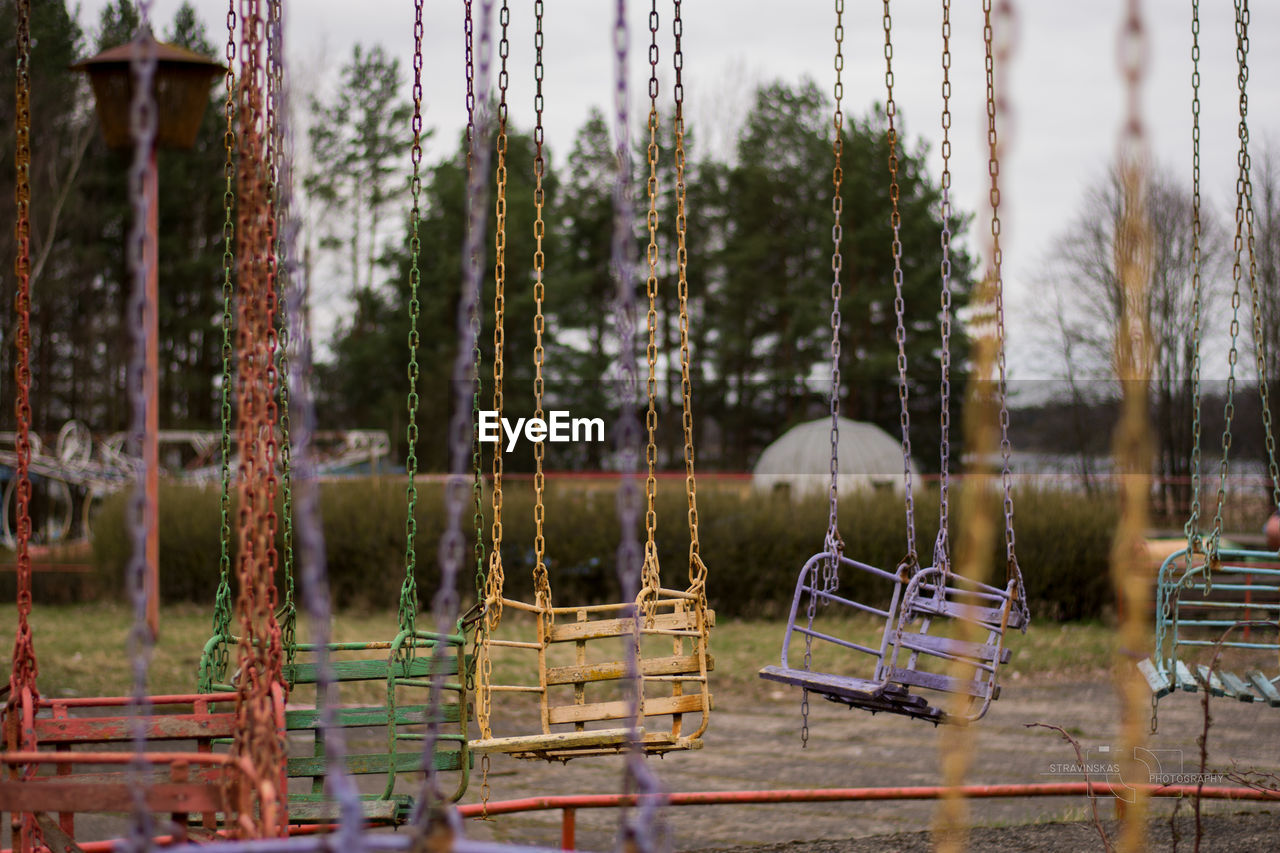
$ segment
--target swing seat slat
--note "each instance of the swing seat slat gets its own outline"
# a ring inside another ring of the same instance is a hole
[[[483,739],[470,742],[472,751],[480,754],[493,753],[506,753],[516,755],[530,755],[552,751],[582,749],[604,746],[611,746],[629,741],[632,730],[627,728],[566,732]],[[642,740],[647,737],[643,728],[636,730],[637,739]]]
[[[557,623],[550,628],[546,639],[550,643],[574,642],[632,635],[636,622],[630,618],[619,618],[577,622]],[[647,626],[642,618],[640,628],[641,634],[670,631],[697,632],[698,624],[697,613],[693,609],[657,614],[652,626]],[[712,611],[707,611],[707,627],[714,627],[714,617]]]
[[[1218,673],[1227,694],[1243,702],[1251,702],[1258,701],[1258,697],[1254,695],[1248,684],[1231,672],[1224,670]]]
[[[770,665],[760,669],[760,675],[767,679],[805,688],[815,692],[828,693],[854,699],[872,699],[880,697],[889,688],[885,683],[828,673],[802,670]],[[924,700],[920,699],[918,704],[924,704]]]
[[[1138,668],[1147,681],[1150,688],[1157,698],[1161,698],[1173,692],[1175,688],[1171,681],[1166,677],[1150,659],[1144,659],[1138,662]]]
[[[325,799],[323,795],[291,794],[289,812],[291,821],[302,823],[325,823],[336,822],[341,819],[340,807],[338,803]],[[367,821],[385,824],[401,824],[407,820],[412,810],[413,805],[412,798],[406,795],[398,795],[388,799],[361,798],[362,813]]]
[[[134,734],[132,717],[125,716],[109,718],[75,718],[59,719],[37,718],[34,726],[38,742],[48,744],[85,744],[132,741]],[[148,741],[179,740],[203,740],[212,738],[233,736],[236,722],[234,712],[208,714],[154,715],[145,718],[145,736]]]
[[[373,706],[369,707],[349,707],[335,709],[338,727],[345,728],[386,726],[392,718],[386,707]],[[290,731],[318,730],[322,728],[319,711],[312,709],[286,710],[286,728]],[[427,721],[427,705],[407,705],[394,708],[394,721],[399,725],[425,725]],[[457,723],[460,719],[460,709],[457,703],[446,703],[437,710],[443,723]]]
[[[331,661],[334,682],[383,681],[390,677],[430,677],[434,674],[433,669],[434,657],[428,649],[416,655],[408,664],[383,659]],[[284,664],[284,677],[291,684],[315,684],[318,679],[317,665],[313,663]],[[457,674],[458,667],[456,656],[448,655],[440,662],[439,673],[450,675]]]
[[[998,627],[1005,618],[1005,609],[965,604],[946,599],[940,601],[922,594],[910,603],[910,611],[914,614],[937,616],[966,621],[988,627]],[[1021,619],[1016,616],[1016,610],[1009,609],[1007,627],[1017,629],[1021,629]]]
[[[1000,689],[999,684],[991,684],[987,679],[969,680],[939,673],[894,667],[889,670],[890,681],[904,685],[922,687],[950,694],[963,694],[975,697],[985,697],[990,693],[992,699],[999,699]]]
[[[1253,687],[1267,702],[1271,707],[1280,707],[1280,692],[1272,682],[1261,672],[1257,670],[1249,670],[1246,675]]]
[[[627,675],[627,661],[614,661],[548,668],[546,672],[547,686],[622,679]],[[641,676],[686,675],[700,672],[700,662],[698,655],[685,655],[643,659],[640,663]],[[707,655],[707,670],[714,669],[714,658]]]
[[[1011,650],[1006,647],[997,646],[920,633],[903,632],[898,635],[901,647],[911,650],[941,656],[972,659],[977,661],[990,662],[998,658],[998,663],[1003,664],[1010,660]]]
[[[576,705],[552,706],[548,708],[548,722],[553,725],[559,724],[626,719],[630,712],[629,702],[624,701],[615,701]],[[699,693],[685,695],[644,698],[642,712],[643,716],[682,714],[698,712],[711,703],[710,697]]]

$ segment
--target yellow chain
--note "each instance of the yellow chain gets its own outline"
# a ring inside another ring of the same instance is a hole
[[[499,79],[498,128],[496,146],[495,260],[493,408],[500,420],[503,409],[503,376],[506,200],[507,100],[509,40],[508,35],[510,15],[508,2],[504,0],[500,12],[501,37],[499,42],[500,68]],[[501,621],[504,579],[501,554],[502,537],[503,475],[502,444],[500,439],[494,446],[492,503],[493,511],[489,573],[486,582],[486,611],[480,629],[483,634],[480,651],[480,701],[477,708],[477,719],[483,739],[492,737],[490,722],[492,699],[492,662],[489,637]]]
[[[1141,88],[1145,72],[1147,39],[1138,0],[1129,0],[1121,33],[1119,57],[1126,97],[1126,119],[1121,130],[1117,159],[1122,195],[1114,242],[1114,264],[1121,295],[1121,310],[1115,336],[1114,353],[1117,377],[1123,390],[1120,418],[1113,435],[1113,452],[1119,482],[1120,514],[1110,552],[1111,574],[1120,619],[1114,662],[1120,705],[1118,757],[1120,779],[1124,782],[1148,781],[1150,769],[1136,757],[1146,745],[1148,688],[1136,664],[1151,653],[1151,635],[1147,620],[1152,604],[1145,537],[1149,522],[1152,446],[1147,393],[1152,364],[1151,337],[1147,322],[1150,279],[1154,249],[1145,202],[1147,149],[1141,115]],[[1139,787],[1127,807],[1116,849],[1120,853],[1133,853],[1147,849],[1148,793]]]
[[[535,0],[535,102],[536,122],[534,134],[535,146],[534,170],[535,182],[534,197],[535,207],[534,298],[535,306],[534,329],[534,376],[535,418],[542,420],[544,415],[543,401],[544,383],[543,375],[544,353],[543,338],[545,323],[543,311],[545,258],[543,247],[545,232],[544,213],[545,193],[543,183],[545,169],[543,115],[543,0]],[[542,626],[549,627],[553,619],[550,583],[545,563],[544,508],[545,479],[544,474],[545,442],[535,442],[534,447],[535,471],[534,477],[535,497],[534,517],[535,521],[535,563],[533,571],[535,599]]]
[[[647,324],[648,334],[647,354],[648,366],[647,391],[648,397],[647,426],[646,533],[645,557],[642,572],[642,600],[647,625],[651,627],[655,621],[658,592],[661,584],[656,541],[656,470],[657,392],[656,371],[657,349],[656,341],[657,323],[658,253],[657,170],[659,151],[657,139],[659,120],[657,108],[658,83],[657,78],[658,47],[657,42],[658,21],[657,0],[652,0],[649,21],[651,37],[649,52],[651,72],[649,80],[650,105],[648,119],[649,139],[647,149],[648,177],[647,181],[648,209],[646,218],[648,234],[647,256],[648,270],[647,288],[648,302]]]
[[[699,554],[698,518],[694,454],[689,341],[688,288],[687,271],[688,267],[685,166],[682,67],[683,57],[681,46],[682,25],[680,0],[675,0],[673,27],[674,31],[675,105],[674,117],[676,184],[676,223],[682,403],[682,416],[689,530],[690,534],[689,556],[690,560],[689,571],[690,589],[698,594],[700,607],[706,607],[706,583],[707,569]]]

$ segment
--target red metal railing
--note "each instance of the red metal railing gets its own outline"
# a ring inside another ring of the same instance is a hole
[[[1200,796],[1207,800],[1280,801],[1280,792],[1246,787],[1205,787],[1201,789],[1196,785],[1160,785],[1126,786],[1115,782],[1078,782],[972,785],[962,786],[959,790],[968,799],[1032,798],[1084,796],[1124,796],[1140,788],[1154,796],[1185,797]],[[666,802],[671,806],[781,804],[803,802],[842,802],[940,799],[951,789],[943,786],[900,787],[678,792],[667,795]],[[561,847],[566,850],[574,849],[577,809],[634,806],[638,797],[628,794],[601,794],[534,797],[459,806],[459,811],[465,818],[557,809],[562,811]],[[85,853],[108,853],[124,843],[110,840],[80,844]],[[291,827],[291,835],[325,831],[333,826]],[[172,839],[159,837],[157,844],[170,843]]]

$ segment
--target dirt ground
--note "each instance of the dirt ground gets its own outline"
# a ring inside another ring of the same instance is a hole
[[[1074,853],[1078,851],[1103,849],[1097,830],[1092,823],[1052,823],[976,828],[969,835],[969,849],[989,853],[1023,853],[1028,850],[1046,853]],[[1277,817],[1273,814],[1235,814],[1204,817],[1202,852],[1207,853],[1254,853],[1276,849]],[[716,853],[927,853],[933,849],[930,832],[919,832],[869,836],[861,838],[763,845],[716,850]],[[1153,820],[1150,825],[1149,846],[1150,851],[1193,850],[1195,837],[1194,818],[1180,815],[1176,823],[1177,843],[1168,820]],[[1119,825],[1110,820],[1103,825],[1113,840],[1119,835]]]
[[[762,681],[740,695],[719,695],[703,749],[651,761],[668,791],[923,785],[939,784],[938,730],[926,723],[854,711],[814,698],[809,747],[800,749],[798,692]],[[668,808],[664,816],[676,849],[803,853],[928,850],[935,802],[839,803]],[[1076,736],[1091,759],[1112,742],[1117,712],[1114,692],[1104,676],[1092,681],[1011,681],[986,718],[974,728],[977,746],[968,780],[973,783],[1077,781],[1083,778],[1053,766],[1074,762],[1073,749],[1054,732],[1024,727],[1031,722],[1059,724]],[[972,801],[970,850],[1015,851],[1102,850],[1083,797]],[[1280,773],[1280,710],[1218,698],[1211,702],[1210,769],[1250,768]],[[494,757],[489,778],[492,801],[538,795],[616,792],[621,788],[621,759],[584,759],[561,765]],[[1280,803],[1206,803],[1206,848],[1215,851],[1273,850],[1280,823]],[[1196,771],[1201,714],[1199,695],[1176,694],[1160,702],[1160,731],[1150,741],[1166,772]],[[467,822],[467,837],[550,846],[560,844],[560,812],[551,810]],[[619,817],[617,810],[578,811],[577,842],[579,849],[612,850]],[[1168,823],[1174,800],[1153,801],[1152,850],[1173,850]],[[77,820],[81,840],[114,836],[122,829],[119,819],[85,816]],[[1182,805],[1181,850],[1191,850],[1190,808]],[[464,803],[481,802],[482,786],[478,768]],[[1102,800],[1099,810],[1105,819],[1114,816],[1114,803]],[[363,777],[363,786],[380,789],[381,778]]]
[[[719,696],[702,751],[671,754],[654,766],[669,791],[923,785],[940,784],[938,730],[926,723],[854,711],[816,698],[812,704],[809,748],[800,749],[798,693],[765,681],[747,695]],[[735,849],[804,851],[929,850],[928,830],[937,804],[922,802],[836,803],[668,808],[665,816],[677,850]],[[1077,738],[1089,757],[1100,755],[1112,741],[1118,716],[1114,691],[1104,676],[1093,682],[1011,684],[976,728],[976,746],[970,783],[1082,781],[1052,765],[1075,762],[1073,749],[1054,732],[1025,728],[1026,723],[1045,722],[1063,726]],[[1079,797],[972,801],[973,850],[1102,850],[1092,823],[1071,823],[1087,819],[1088,802]],[[1210,769],[1251,768],[1280,772],[1280,710],[1218,698],[1211,701]],[[622,765],[615,759],[589,759],[554,765],[494,757],[490,776],[491,798],[618,791]],[[1280,828],[1280,803],[1206,803],[1206,812],[1216,815],[1207,833],[1211,850],[1275,850],[1275,831]],[[1149,742],[1166,772],[1195,771],[1199,762],[1196,741],[1202,722],[1199,695],[1181,693],[1160,701],[1160,730]],[[468,837],[551,845],[559,843],[560,812],[536,812],[468,822]],[[577,844],[584,849],[611,849],[619,815],[614,810],[580,811],[577,816]],[[1174,800],[1153,801],[1153,849],[1170,849],[1167,819]],[[478,774],[463,802],[480,802],[481,786]],[[1102,801],[1099,808],[1104,819],[1114,816],[1114,802]],[[1266,829],[1266,843],[1249,842]]]

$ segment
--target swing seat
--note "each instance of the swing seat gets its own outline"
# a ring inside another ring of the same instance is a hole
[[[350,774],[384,776],[387,784],[380,794],[362,794],[363,815],[370,824],[399,825],[408,820],[414,805],[412,796],[394,791],[398,780],[423,771],[422,743],[429,718],[429,698],[433,674],[442,673],[444,698],[437,707],[436,719],[441,725],[433,758],[434,769],[460,774],[451,802],[464,795],[473,761],[466,738],[467,714],[465,675],[470,665],[461,632],[445,636],[426,631],[402,632],[392,641],[328,643],[332,678],[339,697],[335,711],[337,726],[348,732],[348,752],[343,761]],[[309,780],[304,790],[290,790],[287,815],[291,824],[329,823],[339,818],[338,807],[324,793],[324,778],[329,766],[318,708],[285,708],[284,727],[291,749],[285,766],[288,779]],[[283,673],[293,692],[301,685],[317,685],[319,676],[318,664],[311,658],[318,648],[312,644],[295,644],[294,662],[283,665]],[[365,699],[357,703],[341,698],[363,684],[383,687],[386,702],[372,706]],[[368,752],[350,741],[378,737],[385,728],[385,751]],[[206,647],[206,658],[214,652],[219,637],[213,638]],[[232,684],[213,684],[213,690],[233,691]],[[436,649],[441,643],[446,648],[437,668]],[[386,652],[386,657],[367,658],[369,652]]]
[[[1212,566],[1208,566],[1205,554],[1181,549],[1170,554],[1162,563],[1157,576],[1155,655],[1137,665],[1157,699],[1179,690],[1190,692],[1204,691],[1245,702],[1280,707],[1280,674],[1277,670],[1280,643],[1280,557],[1276,553],[1234,549],[1219,550]]]
[[[820,552],[810,557],[800,571],[783,641],[780,666],[765,666],[759,674],[762,678],[811,690],[834,702],[865,710],[931,718],[941,713],[928,707],[924,699],[910,695],[903,686],[890,683],[881,673],[891,627],[895,624],[905,584],[900,576],[831,552]],[[868,614],[885,623],[879,632],[880,644],[874,647],[832,633],[842,627],[838,615]],[[859,581],[870,580],[887,592],[888,605],[883,609],[837,593],[857,586]],[[834,591],[813,586],[811,582],[819,566],[831,560],[837,560],[845,575]],[[806,660],[802,667],[790,665],[790,645],[795,634],[806,638]],[[807,618],[810,607],[823,617],[809,625]],[[815,628],[820,623],[836,625],[826,630]],[[837,660],[842,664],[836,672],[831,664]]]
[[[985,715],[991,702],[999,698],[998,668],[1009,661],[1012,653],[1004,644],[1004,634],[1008,629],[1025,630],[1027,621],[1023,609],[1016,606],[1017,586],[1011,579],[1004,589],[945,572],[937,567],[926,567],[915,573],[904,591],[898,623],[894,626],[883,673],[892,684],[969,697],[970,702],[962,718],[973,722]],[[971,634],[986,635],[983,643],[955,638],[939,632],[954,627],[966,628]],[[958,663],[972,675],[961,677],[951,674]],[[950,722],[951,712],[945,712],[942,722]]]
[[[10,767],[52,767],[52,773],[23,780],[0,779],[0,800],[8,811],[34,814],[47,842],[57,849],[75,849],[75,814],[132,811],[135,793],[128,767],[137,759],[133,747],[135,718],[128,711],[130,697],[37,699],[26,690],[4,721],[7,747],[0,760]],[[141,718],[148,747],[142,762],[152,768],[145,795],[149,811],[172,816],[183,835],[200,823],[208,833],[225,823],[228,814],[251,814],[257,803],[275,803],[275,786],[255,781],[250,764],[213,750],[214,742],[233,736],[237,723],[232,699],[201,694],[149,696],[152,711]],[[23,748],[21,732],[28,725],[34,736],[35,752]]]
[[[470,747],[473,752],[507,754],[517,758],[567,761],[573,758],[621,753],[635,740],[647,755],[700,748],[713,703],[706,676],[714,667],[714,658],[707,652],[706,631],[714,625],[714,612],[704,608],[696,593],[661,588],[655,603],[653,624],[647,624],[643,612],[633,617],[640,605],[614,604],[551,608],[552,620],[542,619],[538,644],[489,639],[489,645],[538,650],[541,670],[539,685],[491,685],[491,691],[538,694],[544,731],[537,734],[472,740]],[[620,641],[638,631],[640,638],[639,670],[642,684],[639,729],[616,726],[631,715],[625,693],[629,679]],[[573,665],[549,666],[546,659],[565,647],[574,650]],[[504,598],[504,605],[536,612],[533,606]],[[685,716],[697,714],[696,726],[687,726]]]
[[[913,691],[916,687],[941,693],[967,695],[972,701],[963,718],[974,721],[984,715],[991,701],[999,697],[996,669],[1011,658],[1003,643],[1004,630],[1026,626],[1020,609],[1013,606],[1016,592],[1014,581],[1002,589],[943,572],[935,567],[920,569],[906,581],[902,573],[893,573],[829,552],[818,552],[806,562],[798,579],[783,644],[781,665],[764,667],[759,674],[763,678],[811,690],[832,701],[868,711],[891,713],[937,723],[951,721],[949,712]],[[809,625],[806,618],[811,606],[824,625],[839,622],[837,615],[868,614],[883,622],[877,647],[857,642]],[[878,585],[889,604],[883,609],[837,593],[844,588],[860,588],[867,579]],[[844,576],[834,591],[812,586],[815,569],[830,560],[838,560]],[[965,621],[987,636],[982,644],[941,635],[939,630],[956,621]],[[807,639],[807,664],[799,669],[789,664],[791,642],[796,633]],[[939,670],[948,669],[958,661],[972,668],[975,677],[964,679]],[[840,661],[840,671],[833,671],[829,661]]]

